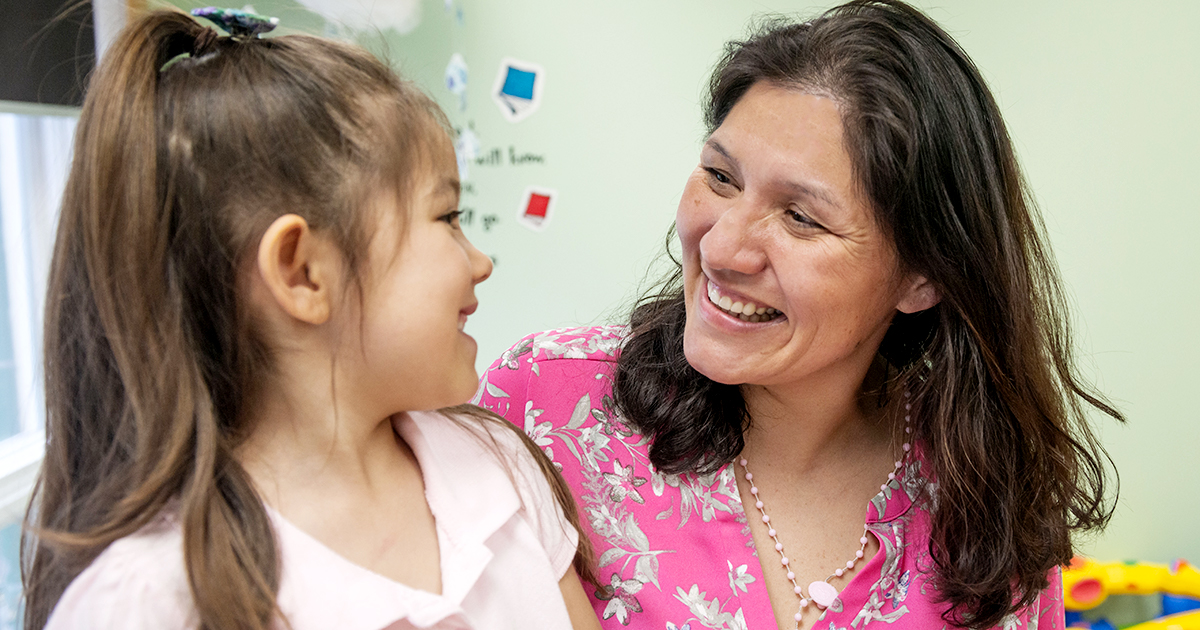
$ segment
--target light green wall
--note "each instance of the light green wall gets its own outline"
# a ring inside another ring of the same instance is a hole
[[[1153,3],[1022,0],[943,0],[919,3],[960,41],[991,82],[1042,210],[1073,302],[1082,369],[1130,416],[1128,427],[1100,420],[1100,432],[1122,476],[1121,500],[1109,531],[1083,548],[1100,558],[1167,561],[1179,555],[1200,563],[1200,501],[1197,497],[1200,431],[1190,394],[1199,389],[1200,250],[1195,243],[1200,226],[1200,124],[1195,114],[1200,96],[1200,2],[1165,0]],[[617,321],[660,248],[686,176],[695,165],[702,136],[698,106],[705,79],[725,40],[739,36],[752,16],[766,11],[812,13],[826,5],[790,1],[678,0],[633,1],[453,0],[465,18],[460,22],[441,0],[425,0],[420,27],[405,36],[390,32],[367,34],[359,41],[386,54],[443,104],[456,126],[472,123],[484,146],[546,155],[544,166],[472,167],[469,180],[475,190],[462,204],[500,219],[487,233],[477,222],[465,229],[482,250],[498,259],[493,278],[478,289],[482,307],[467,328],[479,340],[481,368],[524,333],[544,328]],[[516,124],[505,122],[489,95],[502,56],[538,63],[546,69],[542,110]],[[535,233],[514,222],[519,194],[530,183],[559,189],[556,216],[544,233]],[[471,71],[466,112],[441,82],[451,52],[462,53]],[[325,33],[323,22],[285,0],[256,3],[257,9],[282,16],[285,26]]]

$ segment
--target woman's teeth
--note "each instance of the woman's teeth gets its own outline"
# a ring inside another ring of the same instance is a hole
[[[711,282],[707,282],[709,300],[721,310],[744,321],[755,323],[770,321],[782,315],[782,313],[773,308],[760,306],[750,302],[735,301],[729,297],[721,295],[719,289]]]

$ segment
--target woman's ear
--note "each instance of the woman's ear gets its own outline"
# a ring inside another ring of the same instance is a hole
[[[337,251],[312,231],[304,218],[294,214],[286,214],[273,221],[261,238],[257,254],[257,270],[270,294],[281,309],[297,320],[318,326],[329,320],[331,309],[331,296],[338,270]]]
[[[936,287],[923,276],[914,274],[909,277],[906,288],[896,308],[901,312],[910,314],[926,310],[940,302],[941,296]]]

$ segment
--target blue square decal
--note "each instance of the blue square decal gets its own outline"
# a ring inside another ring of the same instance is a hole
[[[508,96],[529,100],[533,100],[533,93],[536,74],[532,72],[523,71],[509,66],[503,87],[502,86],[501,93]]]

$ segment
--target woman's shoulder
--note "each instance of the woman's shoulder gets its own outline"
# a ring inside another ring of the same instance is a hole
[[[522,361],[532,366],[544,361],[565,360],[584,360],[613,361],[618,357],[620,349],[628,335],[628,327],[621,325],[607,325],[586,327],[560,328],[530,334],[520,340],[502,355],[492,366],[517,369]]]
[[[58,602],[47,624],[46,629],[71,628],[129,628],[134,629],[195,627],[198,623],[189,587],[183,556],[182,529],[174,512],[168,509],[133,534],[114,541],[82,572],[70,584]]]
[[[507,413],[497,409],[497,403],[511,403],[532,395],[531,389],[541,392],[571,393],[581,388],[594,389],[595,381],[608,382],[629,332],[627,327],[610,325],[587,327],[554,329],[527,335],[505,351],[483,373],[478,391],[472,402],[508,417]]]
[[[544,431],[553,425],[579,428],[585,414],[602,421],[616,413],[611,390],[618,357],[628,336],[628,328],[624,326],[596,326],[592,327],[557,329],[531,334],[518,341],[488,368],[483,375],[473,403],[498,414],[520,428],[544,450],[548,446]]]

